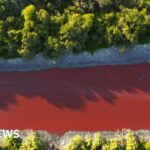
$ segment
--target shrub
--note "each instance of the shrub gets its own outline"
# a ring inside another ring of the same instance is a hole
[[[150,25],[150,16],[147,11],[148,10],[144,9],[140,10],[140,11],[136,8],[131,9],[123,7],[120,7],[121,12],[117,13],[117,16],[118,28],[122,31],[123,35],[126,39],[126,41],[130,41],[128,42],[132,44],[139,43],[140,43],[140,39],[141,37],[143,38],[146,33],[149,32],[148,26]]]
[[[67,146],[64,147],[63,150],[86,150],[85,144],[84,141],[80,135],[77,135],[73,137],[67,145]]]
[[[127,133],[125,138],[126,140],[126,150],[137,150],[138,148],[138,143],[137,138],[134,132],[130,130],[127,130]]]
[[[120,139],[115,138],[113,139],[108,140],[105,144],[102,145],[102,150],[123,150],[120,144],[120,140],[119,142]]]
[[[17,138],[15,138],[12,136],[13,137],[9,137],[5,138],[4,143],[4,147],[3,145],[4,148],[2,149],[7,150],[19,150],[19,149],[21,145],[21,139]]]
[[[103,142],[102,135],[101,137],[100,133],[95,133],[93,137],[92,143],[91,150],[94,150],[101,149]]]
[[[36,13],[36,7],[35,6],[31,4],[32,5],[30,5],[26,7],[22,10],[22,14],[25,20],[27,21],[28,20],[32,20]]]
[[[35,32],[31,32],[23,30],[25,31],[22,33],[22,44],[20,49],[18,49],[18,54],[19,52],[20,56],[24,57],[28,57],[33,56],[36,52],[37,51],[38,51],[40,44],[40,40],[38,34]]]
[[[119,142],[118,139],[114,138],[113,140],[112,138],[109,142],[109,146],[110,144],[109,148],[110,147],[109,150],[119,150],[120,148]]]
[[[30,133],[27,137],[24,138],[22,144],[20,148],[20,150],[46,150],[43,140],[36,135],[36,133],[32,132],[34,133]]]
[[[146,142],[144,145],[145,150],[150,150],[150,142]]]
[[[64,146],[62,150],[150,150],[150,142],[147,142],[139,136],[136,136],[135,132],[134,132],[130,130],[126,130],[125,133],[125,137],[124,135],[116,137],[117,138],[106,139],[102,137],[100,133],[95,133],[94,136],[90,136],[88,135],[84,138],[79,135],[75,135],[74,137],[70,139],[69,143]]]
[[[62,25],[59,32],[60,34],[60,38],[65,48],[65,49],[72,50],[74,49],[79,50],[84,47],[84,43],[87,41],[89,34],[88,36],[89,31],[91,28],[93,24],[94,19],[94,15],[92,14],[85,14],[83,15],[79,14],[75,13],[77,14],[70,14],[68,17],[68,22],[66,24]]]
[[[116,46],[121,46],[125,47],[131,45],[141,43],[150,43],[150,4],[149,0],[80,0],[42,0],[44,1],[36,0],[0,0],[0,57],[6,57],[4,58],[15,57],[35,56],[38,53],[42,53],[53,58],[57,58],[63,53],[67,51],[78,53],[84,51],[94,52],[96,50],[103,47]],[[87,48],[89,42],[92,47]]]
[[[91,150],[92,143],[93,139],[91,136],[87,135],[85,138],[85,145],[87,150]]]

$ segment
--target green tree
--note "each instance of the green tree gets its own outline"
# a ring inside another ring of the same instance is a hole
[[[18,50],[19,55],[25,57],[30,57],[39,52],[40,46],[40,41],[39,34],[35,31],[36,23],[36,7],[34,5],[30,5],[28,6],[22,10],[22,14],[24,18],[25,22],[24,20],[24,26],[22,30],[22,35],[21,46]]]
[[[127,130],[127,133],[125,139],[126,137],[126,150],[138,150],[138,143],[137,138],[134,132],[130,130]]]
[[[67,145],[67,146],[64,147],[63,150],[86,150],[85,143],[83,139],[80,135],[77,135],[73,137]]]
[[[27,137],[24,138],[22,144],[20,148],[20,150],[46,150],[46,148],[42,139],[37,136],[36,133],[32,132],[34,133],[30,133]]]
[[[4,143],[4,147],[3,145],[4,149],[5,150],[19,150],[19,149],[21,145],[22,140],[18,138],[14,138],[13,136],[11,137],[9,137],[5,138]]]
[[[94,150],[101,149],[104,142],[102,137],[100,133],[95,133],[93,137],[92,145],[91,146],[91,150]]]
[[[31,4],[32,5],[30,5],[26,7],[22,10],[22,14],[25,20],[25,21],[30,20],[34,19],[33,18],[36,14],[36,7],[35,6]]]
[[[140,11],[136,8],[131,9],[123,7],[120,7],[121,11],[120,13],[117,13],[118,27],[121,31],[125,37],[128,42],[132,44],[139,43],[140,43],[140,37],[146,35],[147,32],[149,32],[150,22],[150,16],[147,11],[148,10],[144,9],[140,10]]]
[[[66,24],[62,25],[59,32],[60,34],[60,38],[63,43],[65,48],[69,50],[73,50],[73,49],[77,50],[81,50],[84,46],[84,43],[88,40],[89,36],[89,34],[88,34],[93,24],[94,20],[94,15],[92,14],[83,14],[85,15],[77,14],[72,14],[68,16],[68,22]]]

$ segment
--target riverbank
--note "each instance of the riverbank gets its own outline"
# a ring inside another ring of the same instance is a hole
[[[75,54],[67,53],[61,56],[58,60],[46,59],[42,56],[40,54],[31,59],[19,59],[21,58],[5,60],[4,59],[0,59],[0,71],[30,71],[41,70],[51,68],[67,68],[86,67],[93,66],[112,65],[121,65],[134,64],[146,62],[150,62],[150,44],[145,44],[143,45],[138,45],[128,48],[127,52],[122,53],[118,50],[119,49],[114,47],[103,49],[101,49],[97,51],[93,54],[86,52],[76,55]]]
[[[44,150],[62,150],[62,149],[66,150],[70,150],[71,149],[67,148],[67,145],[72,144],[72,146],[76,146],[82,144],[84,145],[84,142],[88,140],[89,141],[91,140],[90,144],[92,145],[92,142],[99,140],[104,142],[100,143],[101,142],[97,143],[101,145],[107,144],[112,141],[115,142],[115,140],[118,144],[118,148],[121,143],[121,141],[124,146],[128,146],[128,141],[132,142],[134,145],[131,146],[136,146],[135,144],[139,145],[138,146],[137,150],[141,150],[141,145],[143,148],[142,150],[148,150],[150,149],[146,147],[148,146],[149,146],[150,140],[150,131],[148,130],[142,130],[132,131],[128,129],[122,129],[124,130],[112,131],[104,131],[88,132],[70,131],[63,134],[63,135],[47,133],[49,132],[40,130],[35,131],[29,130],[23,130],[19,131],[19,136],[22,140],[26,140],[24,139],[28,138],[27,144],[31,144],[30,145],[32,148],[32,144],[29,143],[34,143],[35,138],[33,135],[31,139],[31,134],[32,135],[35,134],[37,139],[44,141],[43,145],[42,145]],[[10,143],[10,147],[13,142],[15,143],[16,142],[17,144],[17,140],[12,140],[14,141]],[[80,148],[75,148],[73,149],[77,150]],[[73,142],[73,138],[75,142]],[[18,143],[19,145],[19,141],[18,139]],[[38,145],[37,141],[36,144]],[[29,137],[30,135],[30,138],[27,137]],[[145,145],[145,149],[144,148]]]

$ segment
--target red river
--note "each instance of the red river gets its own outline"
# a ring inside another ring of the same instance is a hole
[[[150,64],[146,63],[141,64],[122,66],[105,66],[81,68],[65,69],[61,69],[57,68],[40,71],[26,72],[0,72],[0,129],[31,129],[38,130],[36,129],[45,130],[52,132],[63,133],[70,130],[82,130],[86,131],[109,130],[115,130],[124,128],[137,129],[150,129]]]

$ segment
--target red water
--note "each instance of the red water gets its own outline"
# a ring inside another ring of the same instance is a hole
[[[0,73],[0,128],[11,129],[43,129],[52,132],[62,133],[69,130],[87,130],[91,131],[102,130],[113,130],[125,128],[138,129],[150,129],[150,64],[144,64],[125,66],[116,66],[94,67],[70,69],[51,69],[43,71],[33,72],[8,72]]]

